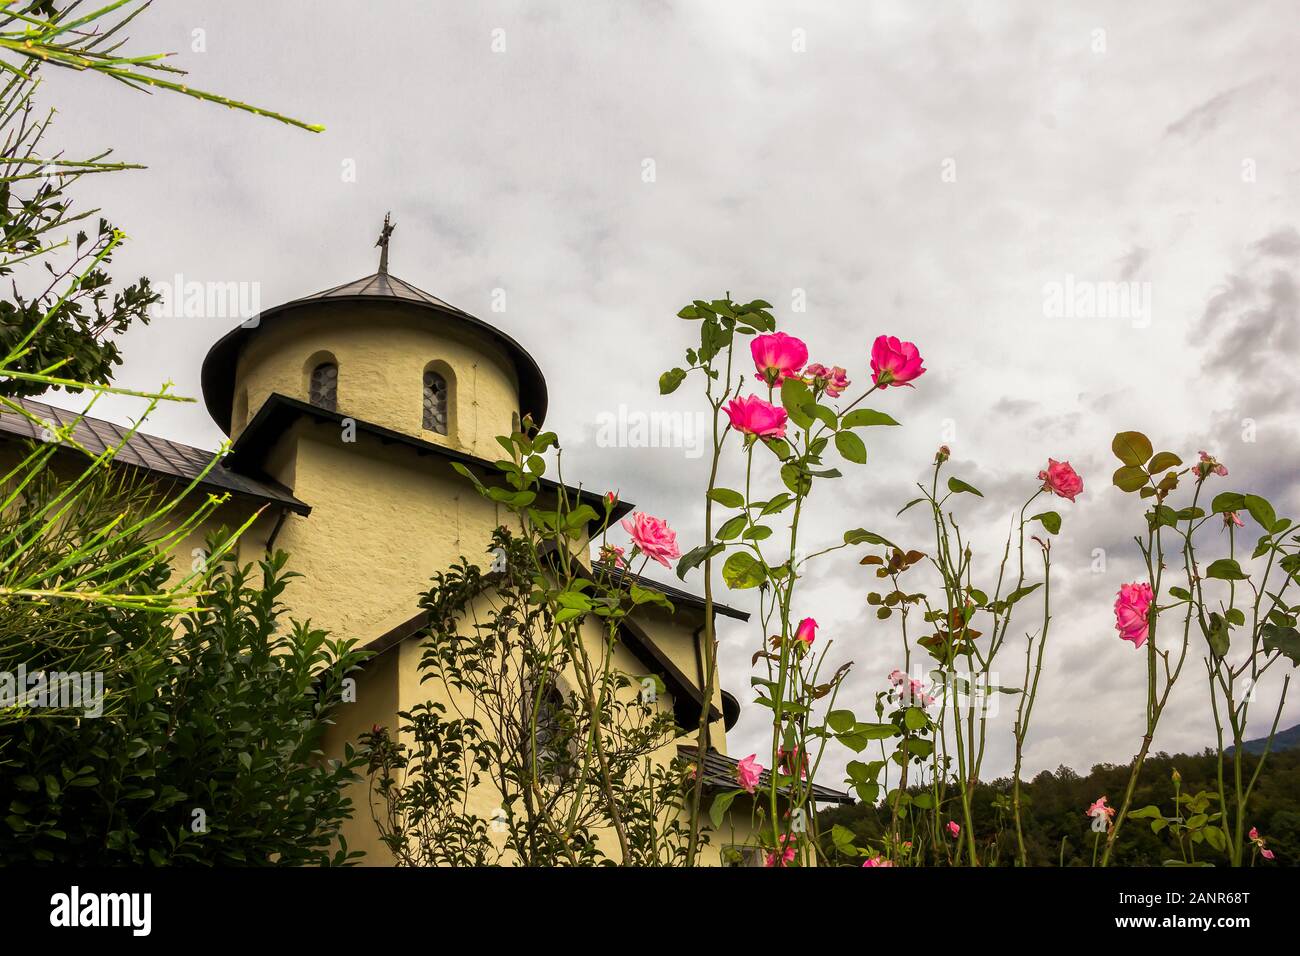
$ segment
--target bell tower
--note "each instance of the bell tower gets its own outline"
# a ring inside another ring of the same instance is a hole
[[[519,417],[529,413],[540,424],[546,412],[547,390],[540,368],[527,352],[504,332],[389,272],[390,243],[396,224],[386,215],[378,241],[379,265],[375,273],[269,309],[224,336],[209,352],[202,367],[203,394],[209,413],[228,435],[237,439],[274,394],[296,399],[400,433],[488,459],[497,457],[496,435],[510,433]]]

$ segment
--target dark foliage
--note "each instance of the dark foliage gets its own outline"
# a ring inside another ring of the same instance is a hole
[[[347,862],[348,849],[334,847],[340,825],[354,811],[343,790],[359,763],[350,751],[344,761],[327,761],[319,747],[348,675],[360,659],[348,642],[330,640],[325,632],[284,620],[285,553],[263,560],[259,587],[249,581],[253,568],[224,564],[211,572],[211,594],[203,610],[183,616],[170,655],[131,653],[169,639],[175,622],[167,616],[93,607],[60,618],[61,625],[86,629],[127,660],[114,710],[102,717],[28,717],[0,729],[0,865],[37,862],[86,865],[309,865]]]
[[[1130,772],[1129,764],[1098,764],[1085,777],[1062,765],[1054,772],[1042,772],[1021,787],[1026,806],[1024,821],[1030,866],[1085,866],[1091,864],[1094,837],[1085,810],[1101,795],[1109,796],[1112,806],[1119,803]],[[1273,862],[1256,859],[1257,866],[1294,865],[1300,858],[1300,748],[1271,753],[1251,801],[1251,820],[1276,856]],[[1217,792],[1217,756],[1209,749],[1198,755],[1157,753],[1146,759],[1131,807],[1159,806],[1166,815],[1173,815],[1173,771],[1180,772],[1182,793]],[[1015,855],[1014,827],[997,825],[1000,816],[994,801],[1011,791],[1009,777],[976,788],[973,803],[974,819],[987,822],[976,835],[988,861],[1011,866]],[[1130,819],[1121,832],[1111,865],[1132,866],[1159,866],[1180,856],[1168,832],[1154,833],[1149,819]],[[827,850],[833,853],[828,835],[835,823],[853,830],[859,847],[880,847],[889,818],[887,809],[860,804],[826,811],[821,816]],[[1226,857],[1205,846],[1197,851],[1198,859],[1226,866]],[[1244,758],[1243,772],[1252,773],[1258,758],[1249,754]]]

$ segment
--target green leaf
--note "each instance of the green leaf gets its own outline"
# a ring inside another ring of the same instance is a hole
[[[1215,496],[1211,505],[1211,512],[1216,513],[1222,513],[1241,510],[1246,506],[1245,496],[1239,493],[1231,492],[1222,492]]]
[[[805,406],[810,413],[824,424],[831,430],[835,430],[839,428],[839,422],[838,417],[833,410],[825,406],[815,403],[809,406]]]
[[[1244,503],[1247,510],[1266,532],[1270,532],[1277,520],[1274,510],[1267,500],[1256,495],[1246,494],[1244,498]]]
[[[915,505],[927,500],[923,497],[920,498],[916,498],[910,501],[906,504],[897,512],[896,516],[900,515]]]
[[[955,477],[950,477],[947,482],[947,486],[950,492],[957,493],[971,493],[983,497],[981,492],[966,482]]]
[[[1212,562],[1206,572],[1207,577],[1223,580],[1246,580],[1248,576],[1243,573],[1238,563],[1232,559],[1223,558]]]
[[[780,473],[783,482],[792,493],[799,496],[806,496],[812,488],[812,476],[797,463],[790,462],[782,466]]]
[[[1266,651],[1270,653],[1277,651],[1290,660],[1294,664],[1300,664],[1300,634],[1295,627],[1283,627],[1270,623],[1265,623],[1261,628],[1262,642]]]
[[[850,545],[855,545],[865,543],[895,547],[889,540],[878,534],[864,529],[853,529],[844,533],[844,543]]]
[[[660,375],[659,383],[659,387],[661,395],[671,394],[680,386],[687,376],[686,371],[680,368],[674,368]]]
[[[1221,852],[1225,850],[1227,841],[1226,835],[1220,827],[1216,826],[1209,826],[1203,831],[1207,842],[1216,850]]]
[[[730,588],[740,590],[758,587],[765,579],[765,574],[762,566],[756,559],[746,552],[742,551],[737,551],[730,555],[724,564],[722,571],[723,580]]]
[[[780,392],[782,405],[786,410],[792,422],[799,427],[806,429],[811,425],[813,420],[811,409],[815,404],[812,392],[802,380],[795,378],[787,378],[782,384]]]
[[[783,492],[775,496],[766,503],[760,512],[760,516],[764,516],[780,512],[791,505],[795,499],[790,495]]]
[[[832,828],[832,841],[837,850],[843,853],[851,855],[856,849],[854,842],[856,837],[853,831],[839,824],[834,824]]]
[[[900,424],[889,415],[875,410],[863,408],[854,410],[843,416],[840,421],[840,428],[847,428],[866,427],[883,425],[888,426],[896,426]]]
[[[1181,458],[1175,454],[1170,452],[1160,452],[1153,456],[1147,466],[1149,473],[1153,475],[1157,474],[1168,469],[1182,464]]]
[[[855,752],[860,753],[874,740],[884,739],[897,735],[897,728],[891,723],[858,723],[851,731],[837,735],[837,741]]]
[[[712,803],[709,810],[710,820],[715,829],[722,829],[723,819],[736,797],[744,791],[736,788],[736,790],[726,791],[717,794]]]
[[[867,451],[864,443],[857,435],[850,431],[843,430],[836,433],[834,441],[837,449],[846,460],[860,464],[865,464],[867,460]]]
[[[687,572],[702,564],[709,558],[725,550],[725,546],[717,543],[707,545],[702,545],[691,550],[681,557],[677,566],[676,572],[679,579],[684,580]]]
[[[1141,466],[1125,465],[1115,471],[1112,480],[1113,484],[1121,490],[1130,493],[1143,487],[1148,482],[1148,475]]]
[[[707,493],[707,497],[724,506],[730,508],[741,508],[744,504],[744,498],[742,494],[732,489],[718,487],[711,490]]]
[[[1040,582],[1018,588],[1010,593],[1005,600],[1008,607],[1014,604],[1021,599],[1031,593],[1036,589],[1041,586]]]
[[[1056,511],[1048,511],[1032,516],[1030,520],[1038,520],[1048,532],[1055,535],[1059,533],[1061,526],[1061,516]]]
[[[836,734],[848,732],[856,725],[857,721],[853,711],[845,709],[831,711],[827,716],[827,726]]]
[[[1142,466],[1153,456],[1153,448],[1151,442],[1144,434],[1134,431],[1116,433],[1112,443],[1112,449],[1114,453],[1125,465],[1134,466]]]
[[[749,516],[744,512],[733,517],[724,523],[717,531],[717,536],[719,540],[727,540],[737,537],[746,526],[749,521]]]
[[[904,714],[904,723],[908,730],[915,732],[920,730],[926,726],[927,722],[927,718],[925,713],[922,709],[915,707],[908,707]]]

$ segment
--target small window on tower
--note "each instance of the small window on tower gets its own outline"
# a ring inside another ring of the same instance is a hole
[[[424,372],[423,385],[423,429],[445,435],[448,433],[448,392],[446,380],[436,372],[429,370]]]
[[[332,363],[322,363],[313,370],[310,377],[309,400],[312,405],[331,411],[337,410],[337,400],[338,366]]]

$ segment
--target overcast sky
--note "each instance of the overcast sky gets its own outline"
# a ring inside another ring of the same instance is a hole
[[[768,298],[782,329],[808,340],[814,357],[865,383],[869,343],[883,332],[918,343],[929,370],[914,390],[893,389],[872,403],[905,425],[871,434],[869,463],[817,488],[804,534],[810,546],[837,541],[843,527],[871,527],[923,552],[931,549],[920,508],[894,518],[943,441],[953,448],[953,470],[987,495],[961,502],[963,526],[979,554],[994,555],[1047,457],[1070,460],[1086,481],[1054,551],[1054,625],[1026,770],[1128,761],[1142,736],[1145,656],[1117,638],[1110,604],[1119,584],[1139,577],[1139,502],[1110,487],[1112,434],[1135,428],[1188,459],[1205,447],[1231,469],[1213,490],[1256,491],[1296,515],[1300,125],[1292,3],[965,3],[373,3],[168,0],[133,27],[137,50],[176,50],[193,83],[326,125],[318,136],[180,97],[142,95],[89,76],[50,73],[42,96],[61,111],[55,137],[75,155],[108,147],[151,168],[83,183],[83,192],[133,238],[113,267],[117,277],[257,282],[263,308],[375,271],[374,243],[384,211],[394,211],[393,273],[502,327],[534,354],[549,379],[552,427],[564,441],[567,480],[612,489],[678,527],[684,550],[701,540],[704,461],[681,448],[601,447],[601,416],[690,412],[694,392],[659,398],[656,383],[697,331],[673,316],[692,297]],[[847,695],[865,712],[900,657],[898,634],[864,609],[874,578],[842,551],[810,570],[796,613],[816,617],[834,660],[855,660]],[[232,319],[166,318],[126,336],[119,385],[151,389],[171,377],[181,393],[198,396],[200,359]],[[1194,655],[1157,736],[1156,750],[1198,750],[1213,739],[1202,664]],[[1107,282],[1135,282],[1137,314],[1051,314],[1052,291]],[[209,448],[222,438],[199,404],[159,409],[148,430]],[[724,622],[723,684],[747,702],[749,659],[762,637],[753,627]],[[763,712],[749,704],[729,748],[736,756],[767,747]],[[1010,768],[1010,705],[993,725],[986,777]],[[1018,684],[1027,618],[1004,658],[1003,683]],[[1262,687],[1251,728],[1262,733],[1280,687]],[[126,419],[134,406],[116,401],[98,407]],[[1283,727],[1300,715],[1299,693],[1287,704]]]

